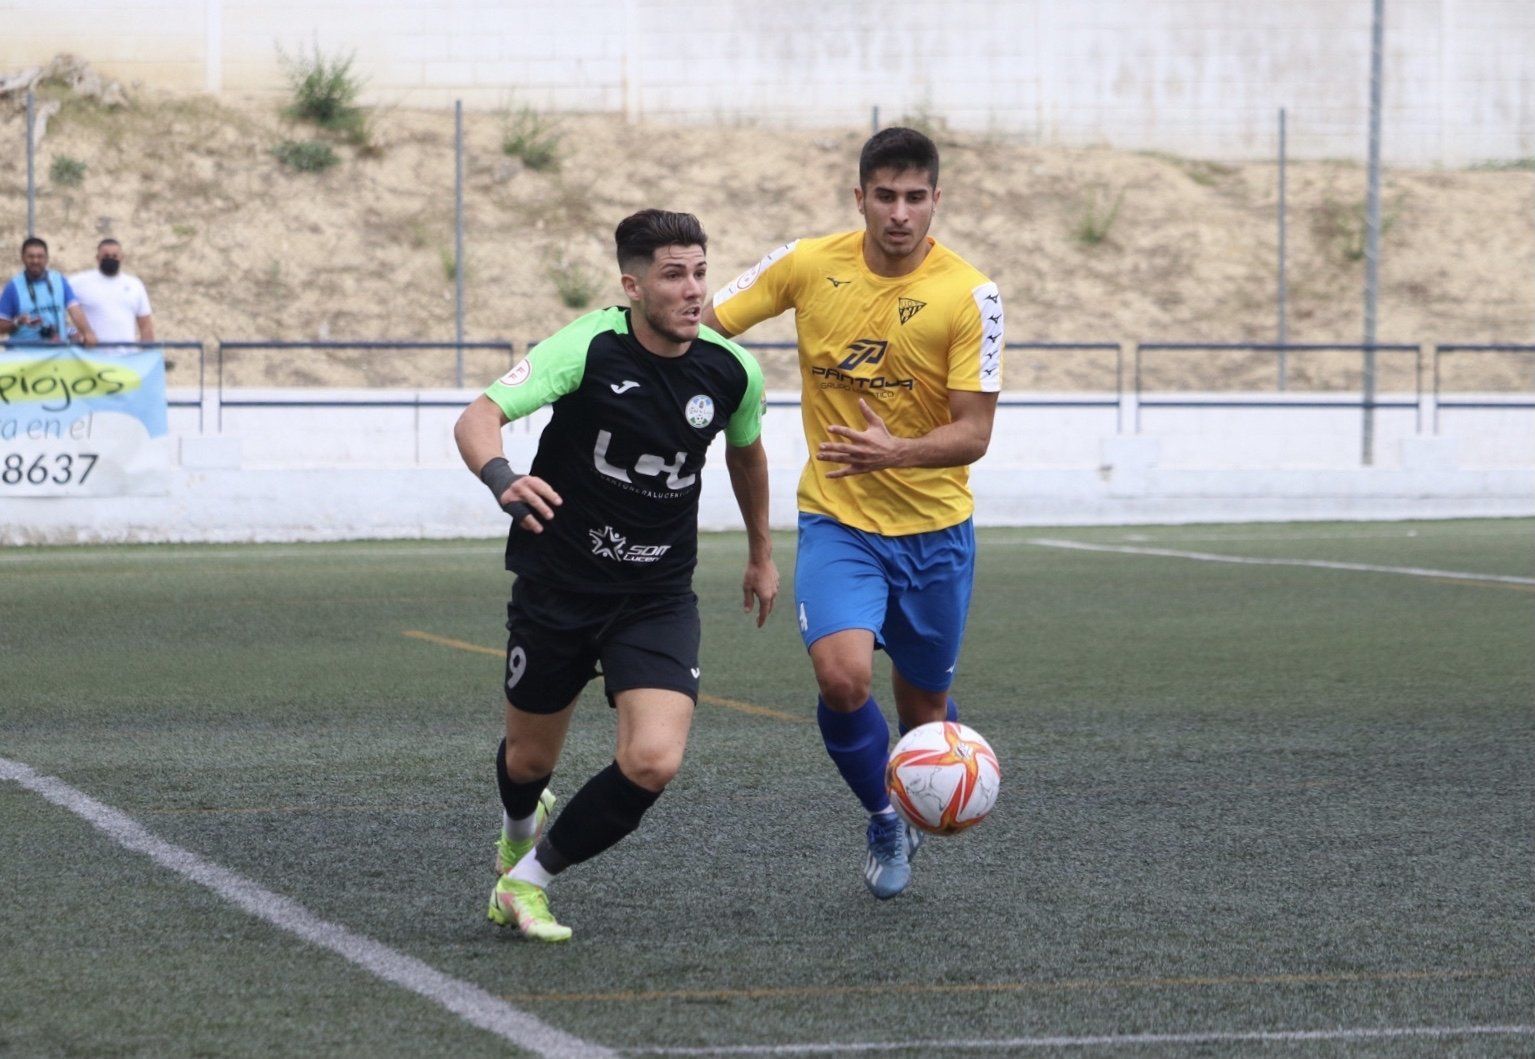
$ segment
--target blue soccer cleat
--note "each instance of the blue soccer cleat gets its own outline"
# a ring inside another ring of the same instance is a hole
[[[908,828],[900,818],[891,813],[872,816],[867,830],[868,850],[863,871],[867,887],[876,898],[883,900],[896,896],[906,889],[910,881],[907,835]]]

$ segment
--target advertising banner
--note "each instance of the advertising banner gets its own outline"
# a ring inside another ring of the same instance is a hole
[[[172,439],[168,436],[163,351],[154,349],[108,354],[74,346],[0,349],[0,501],[17,497],[71,497],[167,494],[172,460]]]

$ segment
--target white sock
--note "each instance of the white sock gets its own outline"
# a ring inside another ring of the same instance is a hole
[[[553,877],[538,860],[535,848],[522,857],[508,874],[510,878],[531,884],[541,889],[546,889]]]
[[[894,818],[896,813],[893,807],[888,807],[880,811],[871,815],[872,818]]]
[[[525,818],[519,819],[513,819],[503,809],[503,833],[508,839],[517,840],[525,840],[533,837],[536,833],[537,808],[534,812]]]

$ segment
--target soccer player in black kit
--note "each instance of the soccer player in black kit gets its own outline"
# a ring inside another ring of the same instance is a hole
[[[711,440],[724,431],[727,469],[748,534],[742,606],[764,624],[780,586],[768,529],[768,471],[760,436],[764,384],[760,367],[747,351],[700,324],[707,292],[705,232],[692,214],[645,209],[622,220],[614,235],[628,308],[612,307],[582,316],[545,341],[467,407],[454,428],[460,454],[512,518],[505,565],[517,575],[508,609],[505,737],[495,761],[504,814],[488,918],[538,941],[564,941],[572,935],[550,912],[545,889],[555,875],[606,850],[632,831],[679,769],[699,689],[700,618],[691,582],[696,560],[700,475]],[[608,700],[618,713],[616,759],[584,784],[543,833],[553,800],[547,788],[566,736],[575,700],[600,663]],[[553,410],[527,474],[513,472],[504,456],[501,427],[546,405]]]

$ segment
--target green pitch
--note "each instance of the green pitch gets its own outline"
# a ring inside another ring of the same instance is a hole
[[[1113,1055],[1529,1055],[1535,1038],[1515,1033],[1240,1043],[1238,1033],[1522,1026],[1535,1022],[1535,859],[1530,840],[1535,795],[1535,523],[1477,522],[985,530],[970,630],[955,689],[964,719],[992,741],[1003,764],[1003,796],[977,830],[923,847],[908,895],[877,904],[861,885],[862,818],[819,747],[811,676],[793,623],[791,537],[778,539],[786,595],[765,631],[739,612],[740,536],[706,536],[697,583],[705,618],[704,691],[684,772],[630,840],[558,880],[550,895],[575,940],[556,948],[524,944],[484,922],[499,812],[491,764],[502,711],[497,691],[507,584],[496,542],[45,549],[0,552],[0,757],[58,778],[178,846],[583,1040],[626,1053],[675,1048],[930,1042],[884,1055],[945,1055],[944,1042],[1209,1033],[1206,1043],[1121,1043]],[[0,1053],[20,1055],[507,1055],[507,1041],[247,913],[17,785],[0,781]],[[610,759],[615,721],[594,688],[586,694],[553,787],[564,797]],[[1026,1054],[1101,1054],[1071,1041]],[[1118,549],[1092,552],[1041,544],[1041,538]]]

